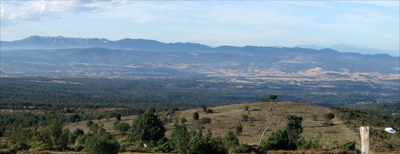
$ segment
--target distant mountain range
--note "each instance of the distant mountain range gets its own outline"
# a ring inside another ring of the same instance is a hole
[[[205,51],[217,51],[224,50],[230,48],[236,50],[240,50],[241,47],[229,46],[222,46],[213,48],[209,46],[195,43],[165,43],[153,40],[137,39],[131,39],[127,38],[121,40],[113,41],[103,38],[72,38],[60,36],[56,37],[43,37],[34,35],[21,40],[11,41],[1,41],[1,50],[20,49],[57,49],[80,48],[92,48],[96,47],[113,49],[134,50],[159,51],[171,51],[175,52],[192,51],[200,52]],[[325,49],[330,49],[346,53],[376,54],[380,53],[384,50],[379,50],[368,48],[362,48],[345,45],[335,45],[327,47],[314,45],[300,45],[296,48],[303,48],[320,50]],[[286,48],[284,47],[268,47],[271,48]]]
[[[71,38],[59,36],[57,37],[47,37],[35,36],[31,36],[22,40],[10,41],[1,41],[1,50],[20,49],[56,49],[79,48],[91,48],[96,47],[103,48],[131,50],[161,51],[206,51],[212,49],[205,45],[198,44],[194,43],[169,43],[171,44],[163,43],[158,41],[141,39],[124,39],[116,41],[111,41],[104,38],[100,39],[96,38]]]
[[[111,77],[166,76],[194,76],[192,75],[238,78],[254,81],[273,80],[331,80],[376,81],[398,80],[399,70],[399,57],[393,57],[386,54],[365,55],[356,53],[344,53],[329,49],[313,49],[296,47],[292,48],[280,47],[268,47],[246,46],[242,47],[228,46],[210,47],[205,45],[193,43],[164,43],[152,40],[136,39],[124,39],[116,41],[94,38],[77,38],[32,36],[21,40],[11,41],[1,41],[1,75],[56,75],[102,77]]]

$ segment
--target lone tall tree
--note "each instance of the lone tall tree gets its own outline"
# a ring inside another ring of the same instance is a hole
[[[156,141],[164,137],[166,130],[164,126],[162,121],[158,118],[158,116],[154,114],[154,110],[148,109],[143,114],[139,114],[137,118],[133,120],[132,126],[127,138],[128,141],[133,142],[139,140],[143,141],[144,142]]]

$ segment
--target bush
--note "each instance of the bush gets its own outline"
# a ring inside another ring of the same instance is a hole
[[[290,115],[286,117],[287,121],[287,125],[284,130],[277,130],[276,132],[272,132],[266,139],[262,140],[261,145],[262,149],[267,150],[277,150],[282,149],[289,150],[287,149],[295,150],[298,143],[298,139],[300,138],[300,133],[304,132],[303,131],[303,128],[301,124],[303,119],[302,118],[295,115]],[[304,140],[302,144],[306,144]]]
[[[229,130],[225,135],[223,139],[222,138],[222,142],[224,146],[224,147],[231,148],[229,147],[234,147],[239,145],[239,141],[237,137],[233,132]]]
[[[239,153],[249,153],[254,149],[249,145],[240,143],[239,146],[239,148],[234,152]]]
[[[151,151],[154,153],[167,153],[171,152],[172,148],[170,146],[169,141],[168,141],[164,143],[159,145],[160,146],[154,147]]]
[[[30,148],[26,142],[22,141],[17,141],[13,148],[10,150],[12,153],[15,153],[19,151],[25,151],[30,149],[28,148]]]
[[[178,111],[180,110],[176,107],[172,108],[171,112],[174,113],[177,111]]]
[[[217,151],[218,145],[216,141],[212,139],[212,134],[210,130],[208,132],[204,137],[202,134],[202,129],[198,130],[200,131],[195,132],[189,142],[189,151],[186,153],[193,154],[199,154],[214,153],[218,153]]]
[[[120,146],[118,140],[117,142],[114,138],[112,139],[107,139],[96,135],[86,139],[85,144],[85,150],[93,154],[117,154],[119,151]]]
[[[249,107],[249,105],[245,105],[247,106],[244,106],[244,110],[247,111],[248,111]]]
[[[324,119],[327,120],[331,120],[336,116],[332,113],[328,113],[324,115]]]
[[[86,138],[91,137],[89,135],[85,134],[83,135],[81,135],[76,138],[76,142],[79,144],[84,144],[86,139]]]
[[[199,119],[199,115],[198,112],[194,112],[193,114],[193,118],[194,120],[198,120]]]
[[[206,111],[207,115],[209,113],[213,113],[213,110],[211,109],[207,109]]]
[[[318,118],[316,114],[313,114],[311,115],[313,120],[316,121],[318,120]]]
[[[72,134],[76,135],[77,136],[85,134],[84,133],[84,131],[78,128],[76,128],[76,129]]]
[[[249,120],[249,116],[247,115],[241,115],[242,121],[248,121]]]
[[[188,144],[189,144],[190,139],[190,135],[188,131],[187,130],[186,126],[182,125],[175,125],[175,127],[171,135],[170,144],[171,147],[175,149],[180,153],[187,153],[187,152],[189,148]]]
[[[347,150],[355,150],[355,148],[356,142],[352,141],[348,142],[347,142],[343,144],[338,146],[338,149]]]
[[[113,126],[113,129],[122,133],[122,134],[126,134],[124,133],[126,132],[130,129],[130,125],[124,122],[122,122],[116,121]]]
[[[390,143],[386,142],[384,142],[383,144],[382,142],[382,147],[390,149],[393,147]]]
[[[181,124],[185,124],[187,121],[187,119],[183,117],[180,119]]]
[[[310,139],[308,141],[303,137],[301,137],[296,144],[297,148],[300,149],[306,150],[315,149],[319,149],[323,146],[319,143],[319,138],[318,138],[313,141],[314,140]]]
[[[322,126],[326,126],[324,127],[331,126],[332,125],[332,121],[328,120],[326,122],[325,120],[322,124]]]
[[[241,124],[240,122],[236,127],[235,130],[236,135],[240,135],[242,133],[243,129],[242,125]]]
[[[276,132],[272,132],[266,139],[262,140],[261,144],[261,148],[264,150],[271,150],[286,149],[289,143],[288,134],[286,130],[282,130],[278,129]]]
[[[203,106],[202,108],[204,113],[205,112],[207,111],[207,106]]]
[[[207,124],[211,123],[211,118],[203,118],[197,121],[199,122],[197,123],[202,124]]]

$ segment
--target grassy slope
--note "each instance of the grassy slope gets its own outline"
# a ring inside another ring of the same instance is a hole
[[[264,102],[260,103],[246,103],[222,106],[210,107],[215,112],[211,114],[206,114],[200,109],[194,109],[175,112],[177,113],[170,118],[180,120],[181,116],[189,120],[186,124],[189,130],[196,130],[204,126],[204,133],[209,129],[213,132],[213,136],[223,136],[228,129],[235,131],[235,127],[238,123],[242,123],[243,127],[243,134],[239,136],[239,141],[242,143],[246,143],[252,145],[257,145],[261,134],[265,128],[266,120],[267,118],[265,112],[271,108],[276,109],[280,111],[277,115],[278,122],[265,134],[267,135],[273,131],[284,128],[286,124],[285,117],[289,114],[294,114],[303,117],[303,123],[304,131],[301,135],[307,138],[315,138],[320,133],[322,134],[321,143],[323,143],[323,147],[326,147],[341,144],[350,141],[356,141],[359,148],[359,138],[358,134],[354,132],[347,127],[337,118],[333,119],[333,126],[326,127],[322,126],[323,121],[323,115],[331,112],[329,108],[314,105],[291,102]],[[105,129],[115,135],[118,140],[125,138],[126,136],[112,130],[112,125],[115,120],[114,117],[107,122],[104,118],[99,121],[105,125]],[[212,119],[211,124],[199,125],[192,118],[192,114],[197,111],[200,115],[200,118],[204,117],[208,117]],[[87,132],[88,130],[85,125],[85,122],[80,122],[79,125],[76,123],[70,123],[64,126],[72,131],[79,128]],[[167,122],[165,126],[167,129],[166,136],[169,137],[173,128],[174,123]],[[133,119],[137,116],[126,116],[121,118],[121,120],[131,125]],[[254,118],[254,121],[242,121],[242,115],[247,115]],[[166,116],[167,112],[160,112],[159,115],[161,119]],[[312,117],[313,114],[317,115],[318,120],[314,121]],[[249,111],[245,111],[244,108],[247,104],[249,107]],[[98,122],[96,119],[92,122]],[[333,142],[337,140],[337,144]]]

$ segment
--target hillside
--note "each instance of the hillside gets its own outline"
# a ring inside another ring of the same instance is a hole
[[[400,133],[392,134],[388,133],[382,130],[389,125],[399,129],[400,118],[375,115],[345,108],[329,108],[308,104],[293,102],[260,102],[256,103],[245,103],[219,106],[207,107],[207,114],[203,108],[193,109],[171,112],[173,110],[157,112],[158,118],[163,121],[166,129],[165,137],[171,140],[175,124],[183,125],[182,118],[186,119],[185,126],[189,133],[201,129],[205,135],[208,129],[212,132],[212,136],[224,138],[229,130],[235,133],[238,123],[242,125],[243,130],[241,134],[237,136],[240,143],[250,147],[255,150],[259,142],[261,135],[269,122],[273,122],[273,125],[266,131],[264,140],[270,135],[277,132],[278,129],[283,130],[287,122],[285,117],[289,115],[295,115],[303,118],[302,124],[303,132],[299,135],[307,140],[317,141],[322,147],[315,149],[290,151],[290,153],[301,153],[305,152],[320,153],[346,153],[338,148],[347,143],[356,142],[355,148],[360,149],[359,132],[359,126],[370,126],[370,145],[372,153],[397,153],[400,149]],[[114,130],[113,126],[116,119],[112,117],[106,118],[103,116],[92,120],[97,127],[103,128],[107,132],[120,143],[120,149],[126,153],[149,152],[150,150],[137,145],[141,142],[130,143],[125,141],[129,133],[123,133]],[[84,131],[85,134],[97,134],[87,127],[87,122],[84,120],[80,122],[66,122],[62,129],[68,129],[71,135],[78,128]],[[17,138],[8,138],[14,131],[18,131],[19,129],[8,130],[5,124],[6,130],[4,136],[0,138],[0,151],[4,151],[8,148],[12,149],[15,145],[8,142],[12,140],[24,139],[28,136]],[[121,113],[126,109],[120,108],[103,108],[92,110],[86,110],[85,113],[91,116],[100,114]],[[74,141],[68,138],[67,149],[71,152],[53,152],[56,153],[70,153],[78,148],[83,149],[82,144]],[[43,143],[37,143],[36,138],[26,140],[29,145],[35,147],[32,151],[42,149],[46,149]],[[8,115],[14,116],[20,113],[30,117],[29,119],[35,119],[31,113],[17,112],[12,113],[8,110],[0,110],[3,116]],[[123,122],[132,126],[134,120],[139,118],[135,115],[129,116],[122,116],[120,123]],[[88,115],[83,115],[84,112],[76,110],[75,113],[66,113],[66,119],[71,119],[72,115],[79,114],[82,118]],[[35,124],[33,128],[28,127],[21,129],[28,133],[38,128]],[[333,113],[335,117],[328,123],[325,117],[329,113]],[[17,119],[13,125],[18,126],[27,124],[27,121],[20,121]],[[199,113],[199,120],[194,120],[192,114],[196,112]],[[47,128],[42,125],[43,121],[39,121],[40,130]],[[33,114],[43,115],[43,112],[36,111]],[[10,122],[5,117],[0,122]],[[284,153],[288,151],[269,151],[272,152]],[[210,122],[204,122],[204,118],[209,118]],[[257,152],[264,152],[261,148]],[[45,132],[39,131],[40,135]],[[353,151],[346,151],[352,154]],[[274,122],[270,119],[276,119]],[[43,117],[35,117],[41,119]],[[11,134],[7,133],[11,130]]]
[[[322,137],[320,140],[324,148],[339,145],[351,141],[357,142],[357,146],[359,146],[359,137],[356,131],[354,132],[345,126],[338,118],[333,118],[333,126],[323,126],[323,115],[331,112],[329,108],[307,104],[292,102],[262,102],[258,103],[247,103],[210,107],[214,112],[209,114],[204,113],[201,108],[181,111],[177,111],[175,115],[171,116],[172,120],[165,125],[167,129],[166,136],[169,137],[172,132],[174,123],[180,123],[180,118],[186,118],[187,120],[186,125],[189,130],[196,130],[202,128],[204,133],[210,128],[214,136],[223,136],[229,130],[234,131],[236,126],[240,123],[243,125],[243,134],[239,136],[239,142],[251,145],[257,145],[260,139],[262,133],[265,128],[267,118],[266,111],[272,109],[278,111],[276,117],[278,122],[270,130],[266,132],[266,136],[277,129],[283,129],[286,124],[285,116],[292,114],[303,117],[303,121],[302,125],[304,128],[303,136],[308,139],[314,139],[321,133]],[[117,132],[114,132],[112,126],[114,119],[107,122],[105,118],[99,121],[104,124],[106,130],[113,133],[118,140],[122,140],[126,137]],[[206,117],[211,118],[211,123],[209,124],[200,125],[192,119],[193,112],[198,112],[201,118]],[[72,129],[79,128],[86,132],[88,130],[82,122],[78,125],[74,123],[67,124],[64,128]],[[121,118],[124,123],[132,124],[132,120],[137,116],[127,116]],[[164,119],[167,113],[165,112],[159,112],[160,119]],[[241,115],[245,115],[249,116],[249,120],[244,122]],[[128,148],[135,149],[130,144],[126,144],[128,152]],[[312,115],[316,115],[318,117],[316,121],[313,120]],[[246,111],[244,109],[248,105],[250,110]],[[96,119],[92,122],[98,122]]]

